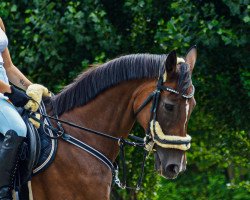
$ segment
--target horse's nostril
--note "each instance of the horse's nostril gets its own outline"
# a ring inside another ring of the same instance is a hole
[[[178,174],[179,172],[179,166],[175,164],[171,164],[167,166],[166,167],[166,172],[175,173],[173,174]]]

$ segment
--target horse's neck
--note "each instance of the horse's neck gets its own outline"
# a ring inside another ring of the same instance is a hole
[[[134,100],[134,96],[139,87],[146,81],[144,80],[135,80],[131,81],[128,81],[107,90],[99,95],[94,99],[84,106],[75,108],[72,110],[61,115],[60,119],[68,120],[82,126],[86,127],[117,137],[126,137],[131,130],[135,121],[135,117],[133,109]],[[109,139],[86,132],[75,129],[68,126],[64,126],[65,130],[69,133],[107,155],[110,159],[114,160],[117,155],[118,151],[118,147],[117,142]]]

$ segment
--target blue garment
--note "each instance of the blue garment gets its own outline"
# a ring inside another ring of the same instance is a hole
[[[5,135],[8,130],[15,130],[18,135],[19,136],[26,137],[27,132],[27,128],[23,120],[15,108],[11,103],[6,100],[9,98],[5,97],[1,92],[0,94],[0,133],[4,134]],[[6,48],[8,44],[8,39],[4,31],[0,28],[0,80],[1,80],[7,84],[9,84],[9,83],[5,68],[4,69],[3,62],[2,53]]]
[[[6,100],[9,98],[5,97],[1,92],[0,95],[0,133],[5,134],[9,130],[15,130],[18,135],[19,136],[26,137],[27,132],[27,128],[23,120],[15,108],[11,103]],[[6,72],[3,66],[0,62],[0,80],[1,80],[8,84],[9,82],[7,77]]]
[[[3,63],[0,62],[0,80],[1,80],[6,83],[9,84],[9,82],[6,72],[5,67],[4,69]]]
[[[8,45],[8,39],[4,31],[0,28],[0,62],[3,62],[2,53],[6,48]]]
[[[5,135],[8,130],[15,130],[18,135],[19,136],[26,137],[27,132],[27,128],[26,125],[21,117],[17,111],[14,106],[5,99],[4,98],[0,98],[0,132]]]

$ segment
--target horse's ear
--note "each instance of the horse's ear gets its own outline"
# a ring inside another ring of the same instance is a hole
[[[188,51],[185,58],[186,63],[190,65],[190,71],[192,72],[194,68],[195,63],[197,58],[197,49],[196,45],[195,45],[191,47]]]
[[[171,73],[176,71],[177,60],[176,51],[174,50],[170,52],[167,57],[165,63],[166,72],[169,73]]]

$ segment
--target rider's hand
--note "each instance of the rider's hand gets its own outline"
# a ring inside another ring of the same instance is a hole
[[[31,100],[25,105],[25,109],[32,110],[30,111],[36,112],[38,109],[41,102],[43,96],[45,96],[50,97],[51,95],[47,88],[39,84],[31,84],[26,91],[26,94],[33,99]]]
[[[10,86],[11,90],[11,93],[5,92],[4,95],[7,96],[14,106],[19,107],[24,107],[31,98],[23,91],[18,89],[13,86]]]

